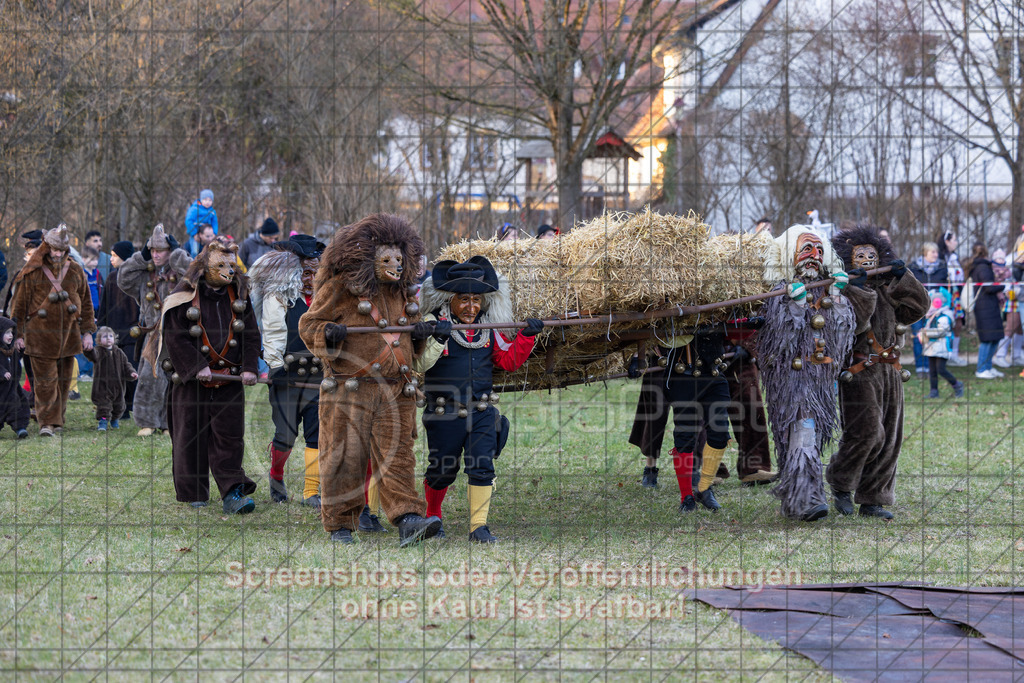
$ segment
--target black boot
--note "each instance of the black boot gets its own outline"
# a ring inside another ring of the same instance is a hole
[[[330,541],[346,544],[354,544],[356,541],[350,530],[342,528],[331,532],[330,537]]]
[[[828,512],[828,505],[823,503],[811,508],[801,516],[802,521],[811,522],[817,521],[827,516]]]
[[[494,544],[498,542],[498,539],[489,532],[489,527],[486,525],[479,527],[469,534],[469,541],[484,544]]]
[[[358,531],[370,533],[385,533],[388,531],[380,524],[378,516],[371,514],[368,506],[365,505],[359,517]]]
[[[716,499],[713,491],[713,487],[710,487],[702,492],[698,490],[694,495],[696,500],[707,509],[717,513],[721,508],[721,506]]]
[[[853,514],[854,510],[854,506],[850,492],[837,491],[833,490],[833,502],[836,510],[844,516]]]
[[[414,513],[410,513],[403,516],[397,523],[399,533],[400,547],[406,547],[417,543],[425,539],[435,536],[442,526],[441,519],[435,516],[426,518]]]
[[[869,505],[861,504],[859,510],[859,516],[876,517],[887,521],[894,519],[894,514],[879,505]]]
[[[644,467],[643,476],[641,482],[641,486],[649,488],[658,488],[658,475],[659,469],[656,467]]]
[[[692,512],[696,510],[696,500],[693,495],[689,495],[684,498],[680,504],[679,509],[679,513],[688,513]]]
[[[268,477],[271,497],[272,501],[276,503],[286,503],[288,499],[285,485],[283,480],[276,480],[272,477]]]

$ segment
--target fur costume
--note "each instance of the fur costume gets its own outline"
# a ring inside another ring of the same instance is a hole
[[[133,401],[133,419],[140,428],[167,429],[166,407],[167,377],[165,373],[158,371],[155,361],[159,337],[156,331],[160,321],[163,303],[175,288],[193,260],[184,250],[179,248],[171,251],[164,266],[157,268],[151,259],[147,261],[141,251],[131,255],[118,270],[117,283],[119,288],[139,304],[139,336],[136,340],[136,352],[140,357],[138,369],[139,377]],[[169,245],[162,224],[157,224],[148,242],[149,249],[167,249]]]
[[[758,336],[757,354],[778,464],[779,480],[771,492],[780,499],[783,515],[800,520],[811,511],[826,504],[822,473],[822,453],[831,441],[838,426],[835,385],[853,341],[854,313],[847,298],[831,287],[807,291],[805,304],[784,295],[767,299],[763,308],[765,323]],[[842,270],[842,265],[830,248],[826,239],[809,226],[792,226],[768,246],[764,252],[766,284],[771,278],[774,290],[787,287],[789,281],[780,278],[795,278],[794,257],[799,237],[807,232],[818,238],[823,248],[822,264],[827,274],[811,279],[816,282]],[[823,353],[831,362],[813,362],[819,338],[824,342]],[[812,322],[820,314],[825,324],[821,329],[814,329]],[[831,296],[831,306],[820,305],[827,294]]]
[[[204,369],[239,376],[245,373],[256,373],[260,347],[260,335],[247,294],[247,278],[234,266],[237,247],[218,237],[192,262],[174,291],[164,302],[161,323],[159,352],[161,361],[168,358],[173,368],[172,383],[168,396],[168,422],[171,433],[174,481],[177,500],[187,502],[208,500],[209,494],[209,473],[213,473],[222,499],[240,486],[242,496],[252,493],[257,486],[246,475],[242,466],[244,451],[245,397],[242,382],[216,383],[217,373],[206,383],[197,380],[197,374]],[[229,283],[212,286],[212,273],[230,279]]]
[[[326,380],[320,391],[319,464],[323,525],[328,534],[339,530],[355,531],[364,505],[364,484],[369,460],[378,482],[382,506],[392,525],[407,514],[423,515],[426,507],[415,486],[415,397],[405,394],[409,367],[422,348],[422,342],[414,345],[409,334],[352,334],[333,344],[325,336],[328,325],[373,326],[375,319],[410,325],[420,321],[419,308],[414,299],[417,266],[425,246],[407,220],[390,214],[375,214],[340,229],[322,255],[310,309],[300,319],[299,330],[302,341],[321,362],[325,375],[334,378],[335,389]],[[405,263],[395,282],[379,282],[375,271],[378,250],[395,247]],[[373,305],[373,312],[361,313],[358,306],[365,301]],[[345,385],[358,387],[353,392]]]
[[[904,392],[899,363],[878,362],[853,374],[849,382],[839,382],[839,393],[843,430],[841,442],[826,471],[827,480],[834,491],[856,492],[854,499],[857,504],[888,505],[893,504],[896,469],[902,441]],[[904,341],[905,328],[923,317],[931,303],[923,285],[908,271],[898,277],[887,274],[869,278],[865,287],[849,286],[845,293],[852,303],[857,323],[852,355],[843,367],[850,367],[877,351],[870,340],[897,358]],[[839,232],[833,239],[834,248],[848,269],[854,268],[853,248],[859,245],[872,245],[878,254],[877,267],[889,266],[894,258],[891,244],[870,228],[859,227]]]
[[[52,243],[63,244],[66,239],[66,226],[62,225],[46,233],[47,237],[17,276],[11,307],[11,316],[18,325],[16,336],[25,340],[25,355],[31,358],[37,419],[40,425],[63,426],[75,355],[82,353],[82,335],[95,333],[96,327],[92,300],[85,272],[66,252],[59,266],[50,262]]]
[[[125,396],[128,383],[134,381],[132,375],[135,371],[123,350],[115,344],[112,348],[108,349],[97,344],[91,351],[85,352],[85,356],[94,363],[93,380],[91,398],[96,410],[96,419],[119,419],[125,410]]]

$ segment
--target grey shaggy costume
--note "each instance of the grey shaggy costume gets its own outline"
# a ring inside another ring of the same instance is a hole
[[[843,296],[833,296],[834,306],[830,309],[816,310],[809,306],[803,306],[784,295],[767,300],[762,311],[766,321],[758,337],[758,358],[779,469],[779,482],[771,491],[781,502],[782,511],[785,516],[798,519],[811,508],[826,503],[822,474],[821,454],[831,441],[839,425],[836,403],[835,384],[853,342],[854,314],[849,301]],[[819,313],[825,317],[826,325],[820,332],[826,344],[825,351],[833,362],[825,364],[813,364],[808,360],[815,351],[815,335],[810,323],[812,317]],[[824,288],[807,291],[807,301],[814,301],[827,292]],[[804,431],[799,428],[807,418],[814,419],[813,432]],[[804,359],[802,370],[791,369],[792,360],[798,356]],[[775,289],[787,286],[783,281]]]

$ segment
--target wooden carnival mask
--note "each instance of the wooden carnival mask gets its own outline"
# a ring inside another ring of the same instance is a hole
[[[861,244],[853,247],[851,258],[853,268],[860,268],[866,270],[872,269],[877,267],[879,262],[878,253],[875,247],[869,244]]]
[[[396,283],[400,281],[403,270],[403,255],[401,250],[397,246],[390,245],[377,247],[376,252],[374,268],[375,278],[382,283]]]
[[[219,249],[209,251],[205,277],[207,285],[215,289],[219,289],[233,282],[235,274],[236,262],[235,252]]]
[[[804,278],[819,277],[823,272],[824,249],[820,239],[812,233],[803,233],[798,237],[794,258],[794,264],[797,277]]]
[[[319,267],[320,262],[319,258],[301,259],[301,277],[302,287],[301,292],[304,296],[308,297],[312,296],[313,292],[315,277]]]

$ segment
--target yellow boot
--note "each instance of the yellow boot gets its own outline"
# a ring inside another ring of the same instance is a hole
[[[479,486],[469,485],[468,490],[470,513],[470,541],[481,543],[496,543],[498,539],[490,533],[487,524],[487,519],[493,490],[493,486]]]
[[[713,491],[711,487],[726,448],[713,448],[705,444],[702,456],[703,460],[700,479],[697,489],[694,493],[696,499],[706,508],[714,512],[722,508],[715,498]]]
[[[306,447],[304,450],[304,465],[305,463],[304,475],[303,504],[314,508],[319,511],[321,504],[321,498],[319,494],[319,449]]]

